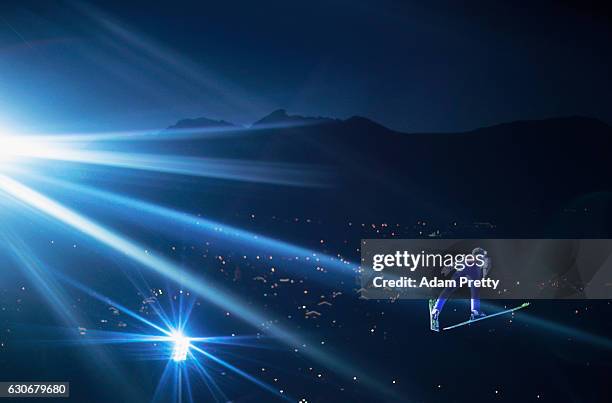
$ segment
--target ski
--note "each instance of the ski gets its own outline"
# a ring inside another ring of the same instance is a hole
[[[499,312],[479,318],[475,319],[471,319],[454,325],[443,328],[443,330],[449,330],[455,328],[472,323],[483,320],[509,313],[525,308],[530,305],[529,301],[524,303],[516,307]]]

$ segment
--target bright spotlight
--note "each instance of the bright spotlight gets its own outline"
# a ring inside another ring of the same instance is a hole
[[[186,360],[189,349],[191,345],[189,337],[184,336],[181,332],[173,332],[171,336],[171,340],[173,344],[172,360],[176,362],[181,362]]]
[[[27,136],[20,136],[0,134],[0,163],[15,159],[17,157],[26,156],[34,152],[40,152],[48,147],[48,144],[36,140]]]
[[[2,135],[0,135],[0,163],[2,163],[8,160],[12,153],[14,142],[10,137]]]
[[[21,158],[33,158],[55,160],[70,160],[74,158],[73,154],[77,154],[77,148],[72,145],[62,144],[54,141],[53,137],[22,135],[8,135],[0,133],[0,163]]]

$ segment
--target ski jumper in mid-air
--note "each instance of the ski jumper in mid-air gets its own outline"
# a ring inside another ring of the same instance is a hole
[[[486,277],[491,267],[491,261],[487,253],[483,248],[477,247],[471,252],[474,256],[479,255],[483,255],[485,260],[485,264],[481,266],[473,265],[467,267],[460,271],[456,269],[452,276],[456,285],[460,277],[466,277],[472,280],[479,280]],[[455,286],[445,288],[436,300],[432,299],[429,300],[430,320],[431,330],[435,331],[439,331],[439,316],[450,295],[459,287]],[[487,316],[480,308],[479,288],[474,286],[470,286],[471,298],[471,312],[470,321]],[[449,267],[444,267],[442,271],[443,275],[447,275],[455,268]]]

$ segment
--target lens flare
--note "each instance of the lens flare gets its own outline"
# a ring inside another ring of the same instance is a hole
[[[172,356],[172,361],[179,362],[186,361],[189,350],[191,346],[191,343],[189,338],[185,336],[180,331],[176,331],[171,334],[171,339],[174,345]]]

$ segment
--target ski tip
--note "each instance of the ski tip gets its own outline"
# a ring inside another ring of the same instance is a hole
[[[530,302],[526,302],[522,304],[521,307],[526,307],[530,305]]]

